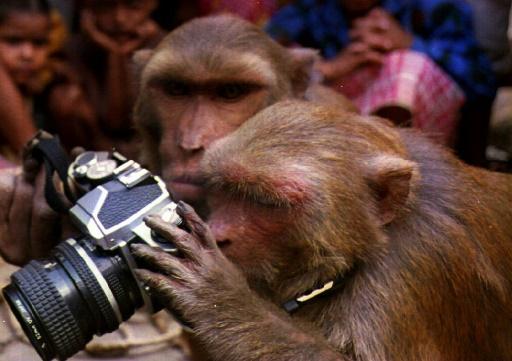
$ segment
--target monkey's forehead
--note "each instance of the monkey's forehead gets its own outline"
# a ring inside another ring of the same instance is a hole
[[[145,68],[143,74],[143,79],[148,80],[165,75],[175,75],[182,79],[188,79],[192,81],[209,81],[219,79],[223,80],[235,78],[253,83],[261,83],[261,85],[273,85],[277,83],[277,79],[276,72],[271,63],[258,55],[251,53],[241,53],[233,50],[227,49],[209,54],[182,53],[172,51],[172,49],[160,49],[154,54]]]

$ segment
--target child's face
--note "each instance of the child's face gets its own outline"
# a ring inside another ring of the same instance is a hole
[[[369,10],[373,7],[377,5],[378,5],[379,1],[377,0],[341,0],[341,3],[344,8],[349,12],[354,13],[361,13],[365,12]]]
[[[49,17],[38,13],[34,13],[12,12],[0,25],[0,62],[5,68],[17,85],[26,85],[30,84],[42,69],[46,66],[49,55],[49,51],[48,40],[50,28],[50,22]]]
[[[90,7],[96,18],[98,28],[103,32],[107,34],[111,37],[119,41],[126,41],[135,36],[138,26],[148,19],[155,8],[157,4],[155,0],[103,0],[99,1],[92,1]]]

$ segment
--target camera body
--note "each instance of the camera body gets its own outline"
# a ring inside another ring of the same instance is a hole
[[[164,220],[180,225],[181,220],[175,211],[177,205],[171,199],[163,181],[132,160],[128,160],[118,153],[98,152],[85,152],[77,157],[68,169],[68,175],[76,194],[84,193],[69,211],[72,221],[84,235],[88,235],[95,244],[104,250],[113,250],[121,247],[123,242],[129,243],[134,237],[138,237],[151,246],[158,246],[167,251],[173,251],[172,245],[159,243],[155,241],[148,227],[143,223],[143,218],[150,214],[160,214]]]
[[[43,360],[59,359],[64,360],[83,349],[93,336],[114,331],[140,307],[145,306],[150,313],[154,310],[151,297],[135,278],[134,270],[136,266],[128,248],[131,243],[144,243],[171,253],[176,252],[176,248],[153,233],[144,223],[144,218],[151,214],[158,214],[165,220],[176,225],[182,222],[176,211],[176,204],[172,200],[162,180],[135,162],[115,152],[85,152],[78,156],[68,168],[68,184],[77,200],[69,211],[70,218],[81,234],[58,243],[48,258],[31,261],[11,276],[11,282],[3,291],[6,299],[28,338]]]

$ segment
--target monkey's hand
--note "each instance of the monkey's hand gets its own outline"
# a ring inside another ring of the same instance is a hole
[[[159,235],[175,245],[179,251],[179,255],[175,256],[158,249],[140,245],[132,245],[133,255],[140,260],[142,264],[155,272],[144,269],[137,270],[137,274],[141,281],[150,287],[151,291],[169,310],[179,312],[185,320],[193,324],[204,318],[220,304],[225,304],[227,299],[238,298],[245,299],[252,296],[252,292],[249,288],[245,278],[239,269],[230,261],[226,258],[217,245],[209,228],[201,219],[190,206],[180,201],[177,209],[188,231],[163,221],[159,216],[153,216],[147,217],[146,224]]]
[[[342,361],[347,359],[331,347],[321,334],[312,330],[312,324],[304,328],[299,325],[287,314],[277,306],[263,299],[250,289],[245,277],[240,270],[223,255],[207,225],[200,219],[191,207],[180,202],[178,212],[182,217],[189,232],[165,222],[158,217],[149,217],[145,223],[160,235],[174,243],[180,252],[181,256],[174,256],[157,249],[142,245],[132,245],[132,252],[138,259],[153,270],[141,269],[136,270],[137,276],[168,309],[179,312],[181,317],[191,325],[197,337],[213,360],[232,360],[236,359],[248,361],[266,360],[281,361],[289,360],[306,361]]]

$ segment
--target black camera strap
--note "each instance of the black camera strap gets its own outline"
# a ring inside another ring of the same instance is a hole
[[[70,161],[67,153],[62,146],[57,136],[53,136],[46,132],[40,131],[30,142],[27,150],[28,154],[40,162],[44,163],[45,169],[45,187],[44,191],[46,200],[50,207],[57,212],[62,213],[67,213],[70,207],[64,196],[65,195],[71,202],[74,199],[73,194],[69,188],[67,171],[70,164]],[[64,194],[56,189],[54,181],[54,174],[56,173],[62,182],[64,189]]]

